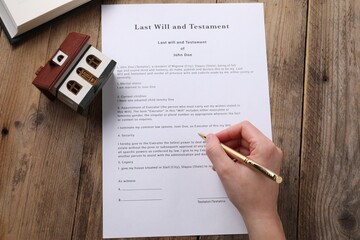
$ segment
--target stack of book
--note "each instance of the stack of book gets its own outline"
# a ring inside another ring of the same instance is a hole
[[[10,42],[10,43],[14,43],[18,41],[27,33],[31,30],[39,27],[52,20],[57,18],[62,15],[90,1],[90,0],[38,0],[34,1],[30,0],[0,0],[0,22],[2,27]]]

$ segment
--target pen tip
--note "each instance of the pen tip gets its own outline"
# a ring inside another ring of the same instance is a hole
[[[198,133],[198,134],[201,138],[205,140],[206,139],[206,135],[202,134],[203,133]]]

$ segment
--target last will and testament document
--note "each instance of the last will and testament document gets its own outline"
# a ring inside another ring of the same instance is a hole
[[[250,121],[271,139],[271,126],[263,9],[263,4],[186,4],[102,5],[102,42],[103,52],[117,62],[117,68],[114,76],[103,89],[103,234],[104,238],[193,235],[238,234],[247,232],[241,216],[229,200],[218,177],[205,153],[204,143],[197,134],[215,132],[246,119]]]

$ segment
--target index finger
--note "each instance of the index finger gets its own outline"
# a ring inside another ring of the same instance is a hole
[[[217,133],[216,135],[219,139],[223,143],[235,141],[239,141],[239,146],[241,143],[242,139],[249,143],[254,142],[260,140],[270,140],[259,130],[252,124],[248,121],[244,121],[240,123],[232,126]]]

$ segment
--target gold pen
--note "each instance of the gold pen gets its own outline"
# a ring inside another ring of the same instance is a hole
[[[221,143],[220,143],[225,152],[231,157],[244,163],[245,165],[250,166],[274,181],[279,184],[283,181],[282,177],[273,172],[269,170],[265,167],[259,164],[248,158],[231,148]],[[204,134],[200,133],[198,133],[201,138],[205,140],[206,138],[206,136]]]

